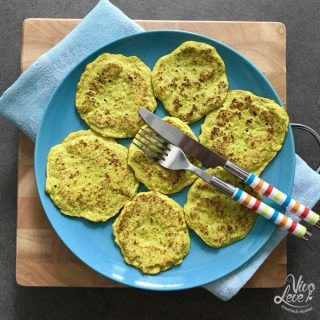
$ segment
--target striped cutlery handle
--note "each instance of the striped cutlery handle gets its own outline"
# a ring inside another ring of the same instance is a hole
[[[284,208],[288,209],[291,212],[312,225],[316,226],[316,227],[320,228],[320,216],[309,208],[305,206],[266,182],[257,176],[252,173],[250,173],[248,177],[244,182],[252,188],[258,192],[273,200]]]
[[[257,213],[267,219],[272,221],[281,228],[286,231],[295,235],[300,238],[305,240],[309,240],[312,234],[302,225],[296,221],[278,211],[240,189],[236,187],[232,197],[232,198],[244,206]]]

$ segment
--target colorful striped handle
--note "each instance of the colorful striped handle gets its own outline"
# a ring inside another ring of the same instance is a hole
[[[266,218],[272,221],[281,228],[286,231],[295,235],[300,238],[307,240],[311,237],[311,233],[305,227],[294,220],[271,207],[240,189],[236,188],[232,198],[244,206],[248,208]]]
[[[305,207],[305,206],[266,182],[252,173],[250,173],[248,178],[244,182],[255,190],[271,199],[280,205],[307,222],[319,228],[320,228],[320,216],[309,208]]]

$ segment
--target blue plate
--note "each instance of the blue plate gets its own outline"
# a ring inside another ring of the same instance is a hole
[[[61,83],[53,95],[43,118],[36,142],[35,155],[35,172],[38,191],[43,207],[54,229],[70,250],[86,264],[101,274],[124,284],[145,289],[160,290],[176,290],[189,288],[205,284],[218,279],[237,269],[252,257],[268,241],[275,229],[275,225],[259,216],[254,226],[246,238],[224,248],[214,249],[206,245],[191,231],[191,250],[181,265],[154,276],[144,275],[138,270],[124,263],[122,255],[113,240],[112,226],[113,220],[103,223],[93,223],[82,219],[68,217],[60,213],[45,192],[45,172],[47,155],[51,147],[59,143],[71,132],[88,128],[76,111],[74,104],[77,84],[86,65],[99,55],[106,52],[123,54],[127,56],[136,55],[151,68],[160,57],[170,52],[182,43],[189,40],[199,41],[214,45],[226,64],[230,88],[249,90],[257,95],[273,99],[281,105],[280,99],[272,86],[259,70],[243,56],[224,44],[210,38],[191,33],[176,31],[150,31],[127,37],[112,43],[100,49],[85,59],[72,70]],[[293,136],[290,127],[283,148],[261,176],[265,179],[290,195],[293,183],[295,165]],[[179,204],[184,205],[188,188],[172,196]],[[159,102],[156,113],[161,116],[167,115],[163,107]],[[192,125],[192,130],[199,135],[201,121]],[[119,143],[128,145],[130,139],[118,139]]]

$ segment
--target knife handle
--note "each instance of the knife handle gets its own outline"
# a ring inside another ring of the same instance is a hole
[[[235,188],[234,195],[233,193],[232,198],[238,202],[245,207],[246,207],[264,217],[272,221],[281,228],[286,231],[295,235],[296,236],[305,240],[309,240],[312,234],[307,230],[305,226],[302,225],[296,221],[285,215],[271,207],[254,197],[239,188]]]
[[[262,194],[271,199],[284,208],[288,209],[291,212],[307,222],[312,225],[320,228],[320,216],[309,208],[292,198],[276,188],[271,185],[252,173],[249,173],[248,178],[243,182],[256,191]]]

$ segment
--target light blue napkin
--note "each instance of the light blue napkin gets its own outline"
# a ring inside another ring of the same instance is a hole
[[[274,234],[271,238],[257,254],[244,265],[225,277],[221,279],[206,285],[204,287],[221,299],[226,301],[230,299],[238,293],[238,292],[252,276],[280,242],[286,237],[287,233],[279,228],[277,228]],[[296,163],[294,184],[292,193],[292,197],[307,206],[311,208],[317,203],[320,198],[320,175],[313,170],[296,154]],[[296,218],[293,214],[287,214],[293,218]],[[302,240],[296,239],[297,242]]]
[[[40,121],[51,96],[62,79],[81,61],[90,54],[108,43],[129,35],[143,31],[143,29],[125,15],[116,7],[106,0],[101,0],[97,5],[70,34],[53,48],[43,55],[25,71],[11,87],[5,91],[0,100],[0,114],[7,118],[34,141],[39,128]]]
[[[36,136],[41,118],[51,96],[59,83],[71,69],[85,57],[94,51],[112,41],[131,34],[143,31],[141,27],[132,21],[107,0],[102,0],[68,36],[47,53],[43,55],[19,77],[17,81],[6,91],[0,99],[0,114],[12,121],[17,127],[34,140]],[[223,300],[227,300],[233,297],[251,277],[276,246],[286,235],[278,229],[271,240],[246,264],[231,274],[218,281],[209,284],[204,287]],[[320,176],[311,169],[302,159],[297,156],[296,163],[296,173],[293,197],[312,208],[320,197]]]

